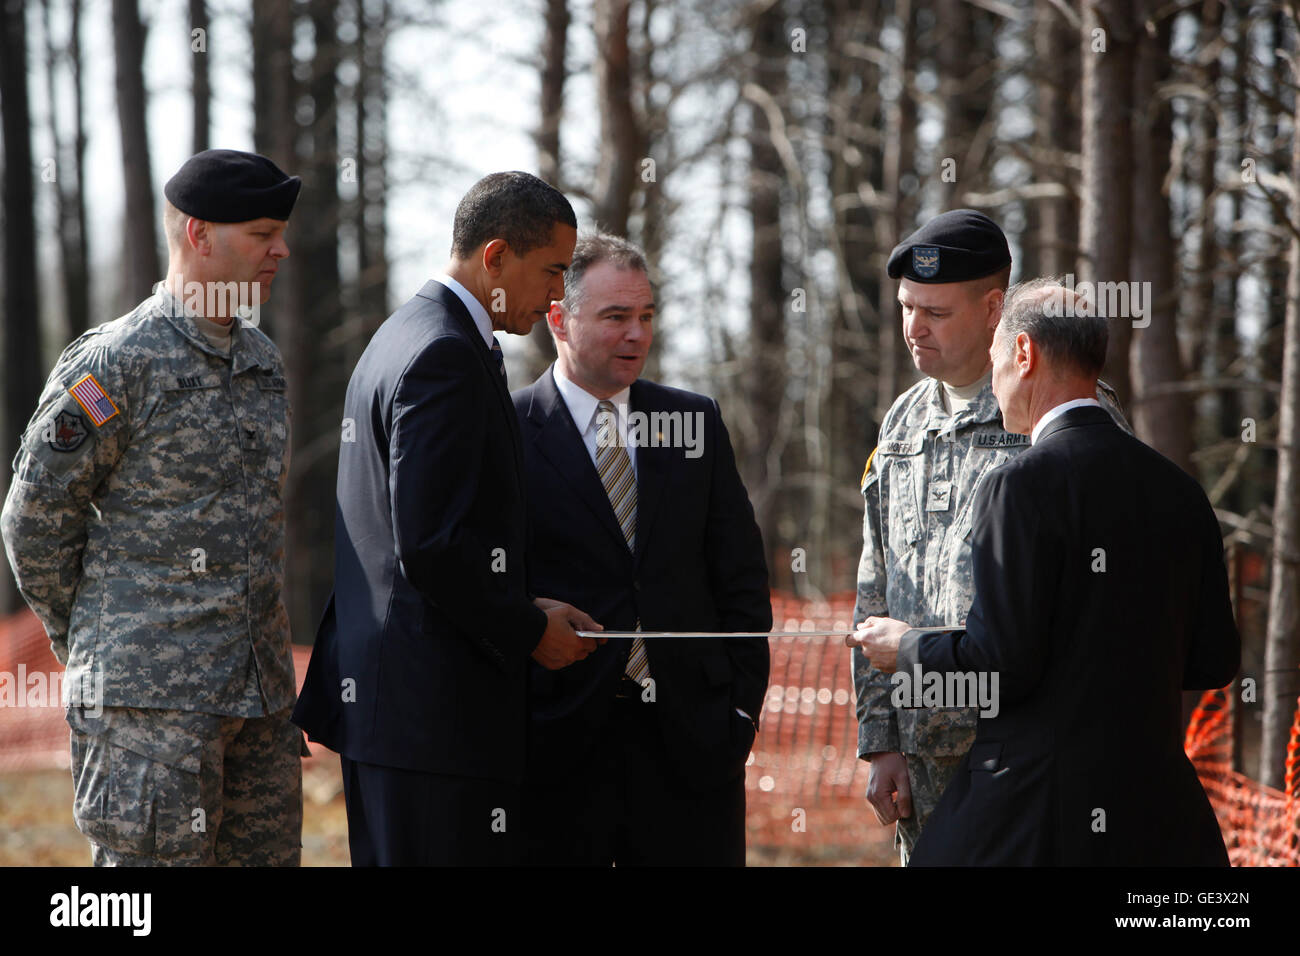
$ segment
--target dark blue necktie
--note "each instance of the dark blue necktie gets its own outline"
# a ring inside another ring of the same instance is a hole
[[[507,377],[503,354],[499,341],[493,335],[491,350],[504,385],[507,381]]]

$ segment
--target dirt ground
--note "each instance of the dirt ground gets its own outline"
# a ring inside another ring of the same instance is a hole
[[[89,846],[72,821],[73,785],[68,770],[44,770],[0,774],[0,866],[89,866]],[[349,866],[345,810],[337,756],[327,754],[304,763],[304,793],[303,866]],[[897,858],[892,848],[892,829],[871,827],[866,844],[801,852],[795,847],[750,846],[747,863],[752,866],[845,865],[897,866]]]

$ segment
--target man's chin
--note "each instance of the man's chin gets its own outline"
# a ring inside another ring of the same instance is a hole
[[[917,370],[928,377],[941,378],[945,370],[939,361],[939,357],[937,353],[929,350],[921,351],[912,350],[913,363]]]
[[[545,319],[546,312],[530,313],[531,314],[515,319],[507,319],[503,331],[517,335],[528,335],[537,324]]]

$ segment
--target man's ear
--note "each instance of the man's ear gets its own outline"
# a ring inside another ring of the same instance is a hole
[[[1004,290],[997,288],[992,288],[986,294],[986,301],[988,328],[990,332],[996,329],[1000,319],[1005,296]]]
[[[212,240],[212,224],[208,222],[190,216],[186,221],[185,233],[190,246],[204,256],[211,252]]]
[[[504,255],[510,249],[505,239],[496,238],[489,241],[482,247],[481,261],[484,269],[494,278],[500,276],[504,266]]]
[[[549,329],[556,338],[562,341],[567,341],[567,330],[565,326],[565,313],[563,305],[558,301],[552,301],[547,314],[547,318]]]
[[[1035,370],[1038,364],[1038,349],[1026,332],[1021,332],[1016,336],[1015,345],[1014,361],[1021,378],[1025,378]]]

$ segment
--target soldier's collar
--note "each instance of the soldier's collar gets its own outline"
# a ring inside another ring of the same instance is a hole
[[[954,430],[970,425],[1001,421],[1001,413],[989,381],[967,407],[953,415],[946,410],[942,397],[943,389],[942,381],[929,377],[923,400],[926,415],[925,430],[941,433],[948,430]]]
[[[251,353],[247,336],[242,333],[243,322],[236,319],[231,330],[231,342],[229,355],[212,345],[202,333],[192,315],[183,302],[171,293],[163,281],[154,286],[154,311],[167,319],[185,339],[201,351],[219,358],[223,361],[233,360],[233,372],[237,373],[249,367],[261,365],[260,356]]]

